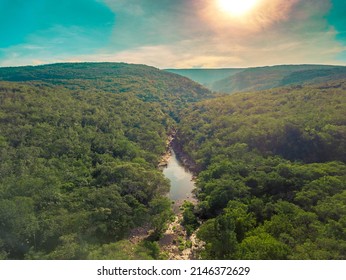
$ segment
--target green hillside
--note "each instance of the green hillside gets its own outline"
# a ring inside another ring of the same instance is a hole
[[[209,91],[188,79],[145,66],[121,64],[86,64],[60,64],[34,67],[0,68],[0,81],[0,94],[0,259],[160,259],[158,244],[147,241],[134,246],[127,240],[130,230],[136,227],[146,225],[152,229],[152,241],[157,239],[171,215],[171,203],[166,197],[170,184],[156,167],[166,147],[167,135],[174,125],[174,117],[190,103],[212,95]]]
[[[187,106],[188,102],[193,102],[212,97],[211,92],[202,86],[188,79],[181,76],[156,69],[156,68],[143,65],[139,65],[120,63],[62,63],[58,64],[28,67],[8,67],[0,68],[0,80],[6,81],[21,82],[43,81],[50,84],[57,85],[73,90],[101,91],[118,94],[124,94],[134,96],[146,102],[162,104],[162,109],[173,117],[176,118],[179,111]]]
[[[249,68],[236,74],[220,80],[213,83],[211,89],[218,92],[227,93],[254,91],[269,89],[289,85],[295,85],[314,84],[346,78],[346,67],[315,65],[284,65],[280,66],[265,67],[253,68]]]
[[[278,65],[280,66],[262,67],[240,68],[212,69],[167,69],[166,71],[178,74],[184,76],[205,86],[211,90],[217,92],[231,94],[229,93],[256,91],[280,87],[290,85],[302,85],[317,84],[329,81],[346,78],[346,67],[339,66],[319,65]]]
[[[177,137],[180,146],[192,159],[198,167],[197,188],[196,194],[199,202],[193,213],[204,221],[197,234],[206,244],[201,256],[207,259],[346,259],[346,253],[346,125],[346,80],[341,80],[315,86],[297,87],[288,87],[253,93],[243,93],[202,102],[194,105],[192,111],[186,111],[181,123]]]

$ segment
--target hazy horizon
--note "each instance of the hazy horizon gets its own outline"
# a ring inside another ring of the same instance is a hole
[[[90,63],[99,64],[97,63],[123,64],[121,63],[132,65],[142,65],[156,68],[160,70],[190,70],[188,71],[195,70],[217,70],[238,69],[261,68],[273,67],[284,66],[301,66],[306,65],[325,66],[346,67],[346,63],[344,64],[316,64],[312,63],[308,64],[285,64],[263,65],[256,66],[240,67],[224,67],[216,68],[218,67],[212,68],[163,68],[143,63],[132,63],[124,61],[64,61],[66,62],[63,61],[59,62],[52,62],[40,64],[30,64],[7,66],[0,66],[0,68],[4,68],[27,67],[33,67],[37,66],[38,67],[42,66],[55,65],[69,63],[73,64],[74,63],[82,63],[80,64],[87,63],[85,64]]]

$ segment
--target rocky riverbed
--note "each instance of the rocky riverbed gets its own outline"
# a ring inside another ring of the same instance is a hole
[[[168,228],[164,234],[164,236],[160,239],[159,243],[161,250],[165,252],[168,256],[168,260],[190,260],[197,259],[198,252],[202,249],[204,245],[202,241],[198,240],[194,232],[191,236],[187,236],[186,231],[181,224],[182,218],[182,214],[177,214],[173,222],[169,224]]]

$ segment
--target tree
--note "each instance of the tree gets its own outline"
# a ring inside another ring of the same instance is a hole
[[[239,246],[239,252],[237,257],[240,259],[255,260],[282,260],[287,259],[287,255],[289,254],[289,247],[283,243],[277,240],[272,236],[267,233],[261,233],[255,236],[250,236],[244,239]]]

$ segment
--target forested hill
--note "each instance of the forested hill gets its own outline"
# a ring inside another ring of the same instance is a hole
[[[212,97],[213,96],[211,92],[199,84],[181,76],[144,65],[140,65],[121,63],[62,63],[49,65],[20,67],[10,67],[0,68],[0,80],[18,82],[27,82],[42,81],[54,85],[58,85],[73,90],[101,91],[119,94],[125,94],[137,97],[143,101],[153,103],[158,102],[164,111],[176,118],[178,111],[187,106],[188,102],[193,102]]]
[[[161,155],[165,152],[167,135],[179,111],[192,102],[212,96],[208,90],[185,78],[146,66],[108,63],[96,64],[84,63],[80,64],[60,64],[34,67],[0,68],[0,81],[0,94],[0,259],[156,259],[161,257],[155,240],[160,235],[171,215],[171,202],[165,197],[170,185],[157,168]],[[126,240],[131,229],[144,225],[152,229],[151,240],[135,245]]]
[[[346,259],[346,114],[346,80],[341,80],[315,86],[278,88],[262,92],[236,94],[195,104],[192,111],[186,111],[177,136],[179,143],[186,153],[190,155],[199,167],[200,172],[197,179],[197,195],[199,202],[194,213],[204,221],[197,234],[206,244],[202,257],[209,259]],[[185,223],[195,227],[189,211]]]
[[[332,81],[338,79],[346,79],[346,67],[341,66],[307,65],[282,65],[280,66],[250,68],[231,76],[213,83],[212,88],[215,91],[225,93],[229,93],[253,91],[263,90],[268,89],[290,85],[318,84],[324,82]]]
[[[277,66],[242,68],[214,69],[168,69],[167,71],[179,74],[187,77],[206,86],[211,90],[223,93],[228,93],[256,91],[291,85],[316,84],[333,80],[346,78],[346,67],[339,66],[319,65],[279,65]]]

